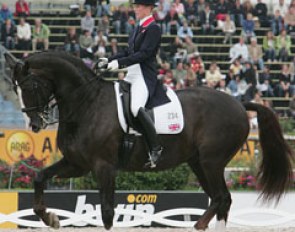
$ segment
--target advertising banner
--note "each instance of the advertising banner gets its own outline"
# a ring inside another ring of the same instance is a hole
[[[60,155],[57,148],[56,141],[56,130],[45,130],[41,131],[37,134],[32,132],[28,130],[1,130],[4,136],[0,140],[0,159],[8,163],[8,164],[12,164],[20,160],[21,156],[24,159],[32,155],[32,154],[39,160],[44,160],[44,165],[49,165],[55,162],[59,159]]]
[[[46,166],[56,162],[61,156],[58,150],[56,140],[57,130],[42,130],[37,134],[32,132],[28,130],[0,130],[3,132],[3,136],[0,140],[0,159],[6,162],[10,165],[20,160],[20,158],[25,159],[33,154],[38,160],[44,160],[44,163]],[[255,144],[256,142],[248,140],[240,150],[235,157],[235,159],[243,159],[248,160],[254,157]]]
[[[121,227],[146,226],[164,226],[185,227],[189,222],[192,226],[208,206],[209,200],[206,194],[197,192],[132,192],[117,192],[115,195],[116,212],[114,220],[114,227]],[[45,202],[48,207],[48,211],[55,212],[60,219],[61,226],[103,226],[101,218],[101,207],[99,194],[95,191],[89,192],[46,192],[45,197]],[[8,222],[13,226],[32,227],[45,227],[44,223],[42,222],[34,215],[32,207],[33,199],[33,192],[19,192],[15,201],[17,204],[17,209],[6,209],[6,213],[1,208],[0,217],[0,226]],[[0,198],[2,198],[2,193],[0,193]]]

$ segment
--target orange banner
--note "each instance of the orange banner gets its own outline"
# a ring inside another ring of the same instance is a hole
[[[4,137],[0,138],[0,159],[10,164],[19,161],[21,154],[25,159],[33,154],[38,160],[45,160],[44,165],[49,165],[55,162],[60,158],[60,154],[58,151],[56,143],[56,130],[43,130],[37,134],[32,132],[28,130],[0,130],[4,133]]]

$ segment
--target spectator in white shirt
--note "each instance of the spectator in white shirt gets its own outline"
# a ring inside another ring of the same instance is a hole
[[[284,1],[286,0],[280,0],[278,1],[274,1],[273,10],[273,15],[274,15],[276,10],[279,10],[281,15],[282,15],[283,18],[288,11],[288,4]]]
[[[20,18],[19,23],[19,25],[17,25],[17,45],[19,50],[30,50],[31,40],[31,28],[29,24],[27,22],[26,24],[25,18]]]
[[[180,16],[184,15],[185,11],[185,9],[183,3],[182,4],[180,0],[175,0],[174,3],[175,9],[179,16]]]
[[[239,43],[234,44],[230,49],[230,55],[229,55],[231,59],[231,64],[235,59],[239,58],[242,63],[243,63],[248,60],[248,56],[249,56],[248,52],[248,48],[246,44],[244,42],[244,38],[240,36]]]

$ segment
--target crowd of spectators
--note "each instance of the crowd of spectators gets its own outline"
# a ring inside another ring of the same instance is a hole
[[[238,99],[252,101],[257,95],[264,96],[293,97],[295,93],[295,79],[294,68],[295,60],[291,55],[291,41],[295,36],[295,0],[288,2],[284,0],[273,1],[273,5],[266,4],[263,0],[258,0],[254,6],[250,0],[163,0],[159,0],[154,12],[154,16],[164,35],[172,35],[173,42],[168,46],[160,49],[157,58],[159,66],[159,79],[172,88],[177,89],[201,85],[205,85],[227,93]],[[109,39],[112,26],[112,34],[129,34],[136,25],[135,15],[132,7],[125,4],[111,8],[110,0],[86,0],[84,4],[84,11],[81,17],[80,29],[73,27],[68,28],[62,49],[82,58],[89,64],[101,57],[106,57],[116,54],[122,49],[115,38]],[[0,11],[1,39],[3,45],[9,49],[17,49],[26,51],[47,50],[50,44],[50,28],[39,19],[35,19],[34,25],[30,25],[26,20],[30,13],[29,6],[25,0],[17,0],[14,13],[9,10],[7,5],[3,3]],[[221,70],[217,62],[212,62],[207,68],[205,65],[198,49],[198,43],[206,42],[206,37],[215,34],[223,36],[223,43],[230,47],[227,61],[231,64],[228,71]],[[280,72],[276,74],[270,72],[270,65],[275,61],[286,62],[282,63]],[[258,41],[256,28],[261,26],[268,29],[262,39]],[[200,27],[200,39],[196,40],[194,27]],[[235,44],[233,38],[239,37],[239,41]],[[120,73],[120,77],[125,74]]]

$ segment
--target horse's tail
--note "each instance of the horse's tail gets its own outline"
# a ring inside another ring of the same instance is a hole
[[[256,111],[259,125],[259,131],[260,143],[262,150],[263,155],[262,160],[257,177],[258,177],[258,183],[261,188],[261,195],[264,200],[271,200],[275,198],[278,202],[282,195],[287,189],[290,186],[292,178],[292,168],[291,161],[294,160],[294,155],[291,149],[284,139],[282,131],[277,118],[273,111],[268,108],[264,106],[252,103],[243,103],[246,110],[252,111]]]

